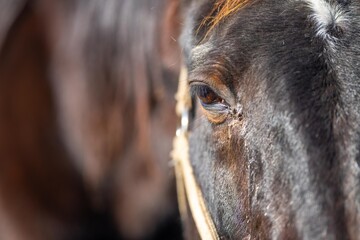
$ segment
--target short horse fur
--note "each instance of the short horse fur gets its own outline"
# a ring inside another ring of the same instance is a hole
[[[360,134],[360,5],[360,1],[310,0],[259,0],[249,1],[235,11],[222,15],[229,1],[199,1],[189,3],[186,14],[186,24],[181,38],[187,67],[189,71],[189,84],[195,100],[195,115],[190,135],[190,156],[193,167],[219,234],[225,239],[360,239],[360,170],[359,166]]]

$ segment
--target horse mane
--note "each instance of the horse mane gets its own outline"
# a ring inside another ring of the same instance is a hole
[[[208,27],[208,28],[207,32],[206,30],[205,39],[209,33],[223,20],[241,9],[246,6],[252,1],[250,0],[216,0],[216,1],[213,8],[209,14],[209,15],[205,17],[200,26],[200,28],[204,27]]]

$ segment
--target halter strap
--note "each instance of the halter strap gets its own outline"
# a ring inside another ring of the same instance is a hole
[[[177,114],[181,117],[181,127],[177,130],[173,145],[172,157],[174,161],[175,169],[177,190],[180,214],[183,220],[187,218],[188,214],[187,207],[187,200],[190,208],[191,213],[201,238],[205,240],[218,240],[220,239],[218,235],[214,224],[205,204],[205,202],[200,188],[196,181],[192,167],[189,158],[189,143],[188,138],[189,112],[191,108],[191,99],[188,86],[187,77],[187,70],[183,65],[180,75],[178,91],[176,95],[177,104],[176,109]]]

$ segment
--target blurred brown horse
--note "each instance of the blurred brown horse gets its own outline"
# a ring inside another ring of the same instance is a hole
[[[174,95],[176,90],[180,55],[174,39],[178,36],[177,1],[143,0],[37,0],[0,0],[0,239],[80,239],[143,238],[156,230],[157,226],[176,213],[172,174],[168,163],[172,136],[175,131]]]

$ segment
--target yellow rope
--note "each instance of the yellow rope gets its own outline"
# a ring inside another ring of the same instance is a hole
[[[207,209],[205,203],[201,190],[196,181],[189,158],[189,151],[188,134],[187,129],[182,128],[178,130],[173,144],[174,146],[172,153],[172,157],[175,164],[175,170],[176,176],[179,207],[182,219],[186,219],[188,215],[186,204],[186,199],[188,200],[189,206],[198,231],[202,239],[207,240],[218,240],[219,238],[215,226]],[[176,110],[178,115],[182,116],[183,113],[191,108],[191,99],[189,93],[186,68],[184,67],[181,72],[178,91],[176,97],[177,101],[177,108]]]

